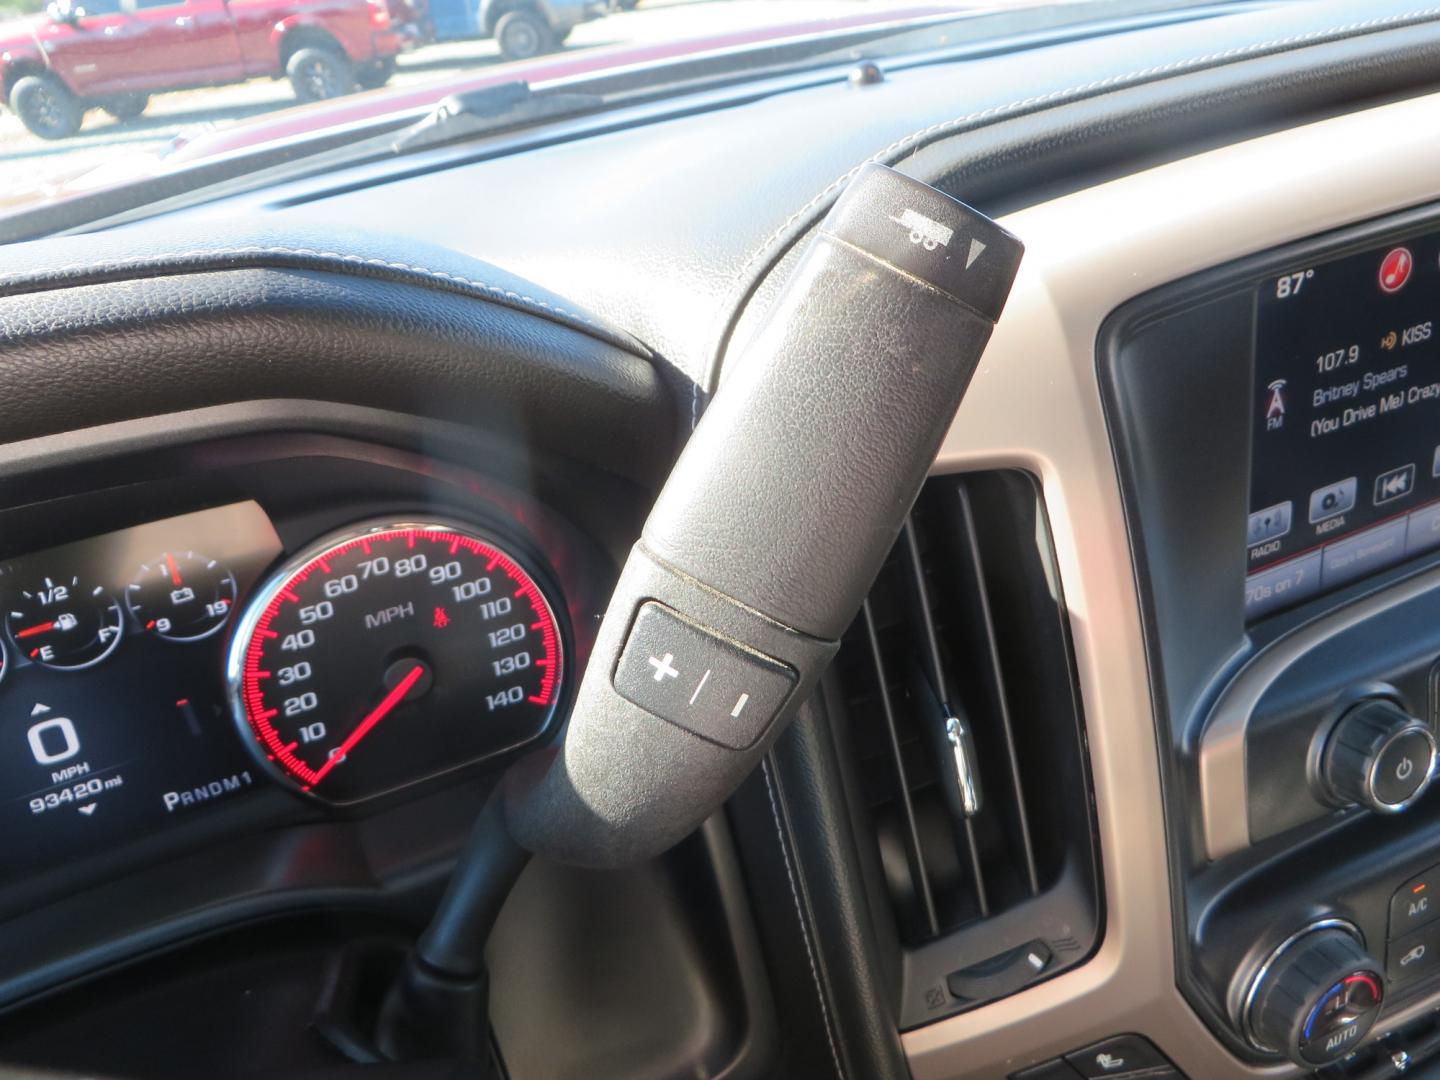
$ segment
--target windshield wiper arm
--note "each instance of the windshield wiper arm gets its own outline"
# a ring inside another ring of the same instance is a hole
[[[602,95],[559,90],[536,91],[523,79],[453,94],[439,101],[429,114],[395,134],[390,148],[397,154],[409,153],[443,143],[490,133],[503,128],[594,111],[606,103]]]

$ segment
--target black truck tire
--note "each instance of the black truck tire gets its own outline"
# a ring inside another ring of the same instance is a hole
[[[80,101],[59,79],[49,74],[24,76],[15,82],[10,95],[10,106],[27,129],[41,138],[53,140],[69,137],[79,130],[85,111]]]
[[[350,93],[356,88],[356,76],[350,59],[337,49],[323,46],[309,46],[297,49],[288,59],[285,70],[297,99],[302,102],[321,101]]]

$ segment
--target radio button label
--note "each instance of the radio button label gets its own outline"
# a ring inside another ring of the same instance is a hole
[[[1289,533],[1291,526],[1293,506],[1292,502],[1286,501],[1249,514],[1247,534],[1247,547],[1253,547],[1284,536]]]

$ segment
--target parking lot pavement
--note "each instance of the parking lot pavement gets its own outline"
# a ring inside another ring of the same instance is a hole
[[[142,118],[120,123],[99,109],[88,112],[82,130],[70,139],[48,142],[30,134],[7,109],[0,117],[0,202],[20,201],[55,181],[94,169],[122,155],[157,151],[180,133],[215,125],[226,125],[295,104],[288,81],[261,79],[243,84],[156,95]],[[565,46],[565,53],[603,45],[630,44],[697,37],[750,28],[853,14],[861,7],[857,0],[644,0],[633,12],[618,12],[575,28]],[[503,63],[494,42],[485,40],[431,45],[401,57],[391,86],[416,86]]]

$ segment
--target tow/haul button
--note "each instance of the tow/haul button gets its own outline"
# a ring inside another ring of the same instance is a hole
[[[716,743],[738,751],[754,744],[779,712],[797,681],[797,674],[786,665],[683,618],[669,608],[652,600],[641,605],[612,679],[617,693],[649,712]]]

